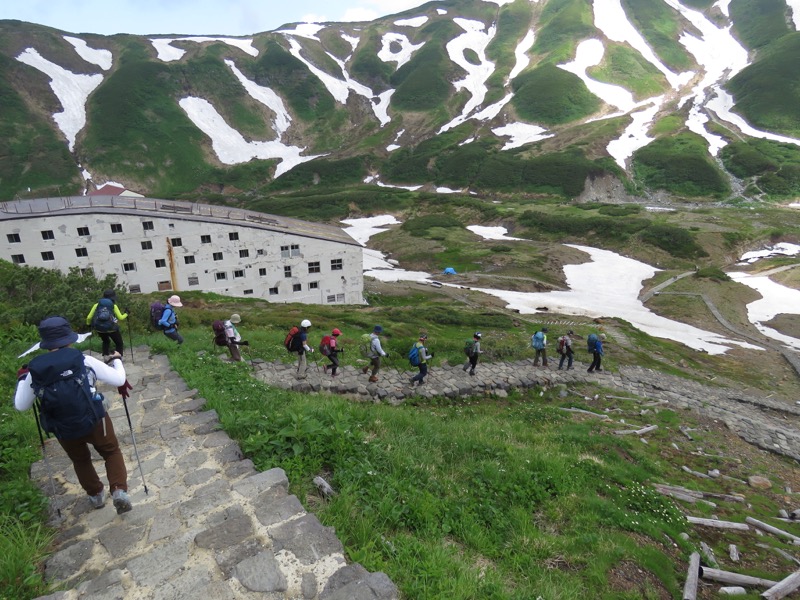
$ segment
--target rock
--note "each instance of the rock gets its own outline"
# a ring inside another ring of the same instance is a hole
[[[769,489],[772,487],[772,483],[765,477],[757,475],[752,476],[748,477],[748,486],[758,489]]]

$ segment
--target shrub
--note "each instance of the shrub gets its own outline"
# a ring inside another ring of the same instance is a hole
[[[553,125],[581,119],[600,109],[600,101],[588,89],[580,78],[551,64],[544,64],[532,70],[525,72],[513,80],[512,84],[515,93],[512,103],[522,119],[532,122]]]
[[[462,228],[465,226],[454,217],[447,215],[427,215],[410,219],[406,221],[401,225],[401,229],[416,237],[426,237],[432,228]]]
[[[694,276],[698,278],[705,278],[713,280],[713,281],[722,282],[730,281],[731,279],[726,273],[717,267],[705,267],[700,269],[696,272]]]
[[[677,226],[653,224],[639,234],[643,241],[662,249],[674,256],[680,258],[691,259],[708,256],[707,252],[700,247],[689,232]]]

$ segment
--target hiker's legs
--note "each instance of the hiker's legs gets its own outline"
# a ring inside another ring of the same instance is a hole
[[[307,360],[304,351],[300,351],[299,354],[297,369],[297,376],[301,377],[306,375],[307,365]]]
[[[539,366],[540,357],[542,356],[543,350],[539,349],[536,349],[535,353],[535,357],[534,361],[533,366]]]
[[[573,366],[574,353],[573,352],[569,352],[566,354],[568,357],[568,369],[571,369]]]
[[[105,421],[105,435],[102,422],[95,428],[91,435],[91,442],[95,449],[104,458],[110,492],[113,493],[117,488],[127,492],[127,471],[123,455],[116,437],[111,418],[106,414]]]
[[[101,339],[102,355],[110,355],[110,346],[111,338],[109,333],[105,332],[97,332]]]
[[[542,352],[542,358],[543,362],[542,363],[544,367],[547,367],[548,365],[547,354],[546,349],[542,349],[541,354]]]
[[[116,330],[108,334],[110,338],[114,343],[115,351],[122,355],[124,348],[123,338],[122,334],[120,330]]]
[[[371,359],[371,365],[372,369],[371,376],[374,377],[376,376],[380,369],[381,361],[381,357],[376,357]]]
[[[468,359],[471,367],[470,372],[473,375],[479,359],[478,355],[474,355],[476,356],[472,356]]]
[[[75,440],[57,440],[70,459],[79,482],[81,486],[88,495],[94,496],[100,493],[104,488],[93,465],[90,451],[88,445],[91,434]],[[102,421],[99,426],[102,428]]]
[[[228,347],[232,360],[237,361],[241,361],[241,355],[237,344],[233,343],[228,343]]]
[[[176,331],[178,330],[173,330],[171,331],[164,331],[164,335],[170,339],[176,341],[179,345],[183,343],[183,339],[181,335]]]
[[[597,352],[593,352],[593,359],[588,371],[591,372],[597,369],[598,370],[600,369],[601,361],[601,355]]]
[[[558,368],[560,371],[562,368],[566,358],[567,358],[567,354],[566,353],[562,353],[559,361]]]
[[[329,358],[331,365],[330,364],[331,372],[332,376],[336,376],[336,372],[339,366],[339,361],[338,357],[336,353],[331,353],[328,358]]]
[[[421,384],[424,383],[424,378],[427,374],[428,368],[426,363],[421,363],[418,368],[419,368],[419,373],[412,378],[412,382],[417,381]]]

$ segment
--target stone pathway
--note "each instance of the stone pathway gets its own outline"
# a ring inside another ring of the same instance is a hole
[[[232,599],[378,600],[399,598],[397,589],[384,573],[370,573],[358,564],[346,564],[341,544],[332,528],[324,527],[315,516],[306,512],[296,497],[289,495],[286,474],[277,468],[258,473],[220,426],[215,411],[201,411],[205,402],[171,370],[165,356],[148,356],[149,348],[137,347],[134,362],[126,361],[127,378],[134,388],[127,402],[147,491],[140,474],[122,401],[113,389],[112,419],[126,459],[133,510],[118,516],[109,500],[101,510],[92,509],[75,476],[71,464],[55,440],[47,440],[47,455],[55,490],[51,486],[45,461],[34,464],[31,475],[51,499],[51,524],[59,529],[55,551],[45,563],[45,578],[67,590],[48,595],[46,599],[141,600],[177,600],[187,598]],[[104,462],[95,455],[98,472],[105,483]]]
[[[305,379],[297,379],[295,365],[273,362],[254,361],[254,376],[271,385],[306,393],[325,392],[342,394],[361,400],[381,401],[396,405],[409,399],[442,396],[450,398],[469,397],[505,398],[510,390],[537,387],[572,386],[578,383],[589,383],[626,392],[667,404],[676,409],[689,409],[720,420],[747,441],[767,450],[800,460],[800,405],[784,400],[761,396],[737,389],[710,386],[651,370],[637,367],[624,367],[618,372],[587,373],[587,364],[576,362],[589,355],[578,351],[574,370],[557,370],[558,360],[550,360],[548,368],[532,366],[532,360],[503,363],[480,363],[473,378],[463,371],[462,366],[440,365],[435,358],[424,386],[411,385],[410,380],[417,369],[404,368],[408,361],[397,359],[380,370],[378,383],[371,383],[359,368],[351,366],[340,368],[336,379],[325,373],[312,358]],[[328,361],[315,355],[320,365]],[[403,368],[394,368],[402,362]]]

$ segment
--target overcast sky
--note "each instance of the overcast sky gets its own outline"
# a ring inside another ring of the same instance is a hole
[[[423,4],[423,0],[5,0],[0,7],[0,19],[15,19],[49,26],[71,33],[94,33],[106,35],[125,33],[142,35],[153,34],[224,35],[239,36],[274,30],[287,23],[315,21],[367,21]]]

